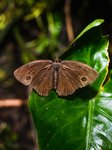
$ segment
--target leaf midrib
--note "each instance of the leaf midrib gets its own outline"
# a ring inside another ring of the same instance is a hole
[[[90,150],[90,146],[89,143],[91,142],[89,142],[91,134],[91,129],[92,119],[94,107],[93,108],[94,104],[94,99],[92,100],[90,100],[88,106],[88,118],[87,129],[86,142],[87,140],[86,145],[86,150]]]

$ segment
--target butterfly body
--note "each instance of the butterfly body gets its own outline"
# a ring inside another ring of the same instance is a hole
[[[60,63],[54,62],[53,65],[53,72],[54,82],[53,87],[55,90],[57,86],[58,76],[58,72],[60,65]]]
[[[60,62],[58,58],[55,58],[53,63],[51,60],[42,60],[34,61],[24,65],[16,70],[14,73],[14,74],[18,81],[19,81],[25,85],[31,85],[39,95],[44,96],[48,96],[51,89],[56,89],[56,93],[60,96],[65,96],[70,95],[74,93],[76,89],[84,87],[94,82],[99,75],[94,69],[87,65],[80,62],[74,61],[64,61]]]

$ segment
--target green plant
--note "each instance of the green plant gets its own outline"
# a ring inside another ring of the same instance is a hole
[[[0,63],[0,84],[4,87],[10,87],[15,83],[14,79],[13,72],[16,68],[22,64],[24,64],[37,59],[42,58],[46,59],[47,57],[54,58],[53,53],[57,54],[60,52],[56,49],[63,51],[64,47],[59,41],[59,37],[61,30],[61,23],[62,25],[61,16],[57,11],[54,12],[53,13],[49,4],[46,0],[42,1],[31,0],[31,1],[27,0],[23,1],[24,0],[11,0],[7,2],[6,0],[2,0],[0,6],[1,13],[0,16],[0,43],[1,47],[0,52],[1,56]],[[50,50],[47,45],[51,46],[52,52]]]
[[[18,135],[16,134],[11,134],[12,129],[11,128],[11,127],[4,122],[1,123],[0,121],[0,150],[11,150],[18,149],[19,145],[18,147],[17,141],[18,139]]]
[[[111,85],[112,81],[111,76],[107,83],[103,86],[104,81],[108,72],[108,68],[109,60],[107,51],[108,45],[108,36],[102,36],[100,26],[104,20],[98,19],[93,22],[86,27],[72,43],[69,47],[69,50],[65,51],[60,58],[66,60],[73,60],[82,62],[90,66],[96,70],[99,74],[99,78],[95,82],[88,86],[84,88],[77,90],[73,95],[65,97],[58,97],[55,91],[51,91],[48,97],[41,97],[33,90],[29,98],[29,107],[33,120],[37,133],[37,137],[39,146],[39,150],[82,150],[86,149],[87,150],[98,150],[102,148],[104,150],[112,150],[112,119],[111,102],[112,94]],[[74,43],[76,44],[74,48]]]

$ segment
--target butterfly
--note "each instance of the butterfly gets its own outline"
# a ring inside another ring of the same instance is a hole
[[[55,89],[57,94],[60,96],[65,96],[72,95],[76,90],[76,89],[84,87],[94,82],[99,75],[99,73],[89,66],[83,63],[75,61],[60,61],[58,57],[57,56],[54,60],[54,62],[50,60],[39,60],[30,62],[22,66],[16,70],[14,71],[14,75],[18,81],[27,86],[28,85],[32,86],[37,93],[41,96],[48,96],[51,89]]]

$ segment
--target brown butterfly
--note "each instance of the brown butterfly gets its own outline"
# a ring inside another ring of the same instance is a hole
[[[83,63],[75,61],[65,61],[59,62],[59,59],[55,57],[54,62],[50,60],[40,60],[31,62],[26,64],[15,70],[14,75],[17,79],[19,81],[25,85],[31,85],[39,95],[44,96],[48,96],[51,89],[56,89],[56,93],[60,96],[64,96],[71,95],[75,92],[76,89],[84,87],[94,82],[99,75],[94,69],[87,65]]]

